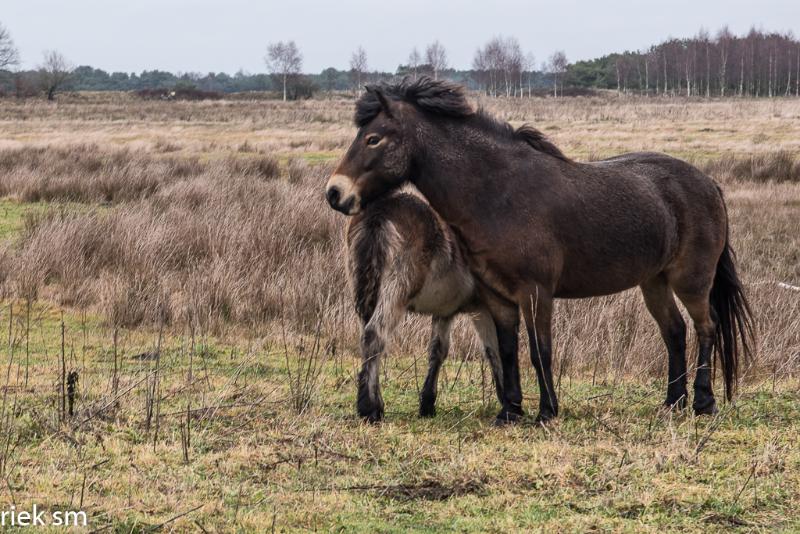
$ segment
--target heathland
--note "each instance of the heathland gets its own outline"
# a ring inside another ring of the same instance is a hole
[[[361,531],[588,531],[766,531],[799,529],[800,483],[800,289],[800,100],[639,98],[614,96],[475,100],[506,121],[536,125],[575,160],[591,160],[635,150],[658,150],[689,160],[713,176],[725,192],[740,272],[755,313],[759,339],[755,358],[746,364],[738,396],[713,418],[659,411],[666,385],[666,353],[637,290],[599,299],[557,302],[554,330],[556,376],[564,410],[559,420],[543,428],[529,420],[508,429],[491,426],[496,407],[488,374],[466,320],[460,320],[442,377],[437,418],[422,420],[416,416],[416,398],[426,366],[427,320],[409,317],[397,334],[382,371],[387,421],[374,427],[360,422],[354,412],[359,330],[345,278],[342,252],[344,219],[324,204],[323,185],[353,136],[351,99],[290,102],[239,99],[208,102],[144,101],[119,93],[62,95],[57,102],[0,100],[0,259],[2,346],[0,393],[0,508],[85,509],[92,530],[261,531],[326,530]],[[520,353],[526,409],[534,411],[537,390],[524,338]]]

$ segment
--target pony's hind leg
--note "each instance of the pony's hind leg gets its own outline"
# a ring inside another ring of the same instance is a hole
[[[452,322],[452,318],[433,317],[432,322],[432,326],[431,337],[429,345],[429,362],[428,371],[420,397],[419,415],[423,417],[435,416],[435,405],[437,394],[438,379],[441,366],[448,354],[450,342],[450,330]]]
[[[668,353],[668,382],[666,399],[664,403],[667,408],[685,409],[687,399],[686,360],[686,325],[675,302],[673,294],[664,275],[661,274],[643,283],[640,287],[648,310],[657,323]]]
[[[378,422],[383,419],[384,411],[384,404],[380,390],[379,375],[379,366],[391,334],[396,327],[403,315],[404,308],[400,302],[400,291],[382,295],[379,299],[374,312],[365,325],[361,342],[362,366],[358,379],[357,410],[360,416],[370,423]]]
[[[716,323],[713,317],[709,299],[710,287],[709,283],[709,290],[689,293],[675,292],[686,308],[693,321],[697,336],[699,349],[694,387],[693,409],[697,415],[714,415],[717,410],[711,382],[711,369],[715,338]]]
[[[500,358],[496,325],[494,320],[488,310],[481,308],[472,314],[472,319],[474,327],[480,339],[483,346],[484,355],[489,363],[498,400],[502,405],[504,397],[503,392],[503,374],[502,363]]]

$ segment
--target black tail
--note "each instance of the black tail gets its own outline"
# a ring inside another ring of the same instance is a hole
[[[746,360],[750,359],[755,338],[753,328],[751,310],[735,268],[735,255],[727,239],[725,247],[719,259],[710,295],[710,304],[715,316],[716,324],[715,354],[722,369],[725,384],[726,398],[730,401],[738,383],[740,355]]]

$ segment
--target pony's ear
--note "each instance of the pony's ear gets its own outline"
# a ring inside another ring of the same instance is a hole
[[[389,117],[393,116],[392,110],[392,106],[389,100],[383,92],[379,87],[367,85],[365,88],[366,91],[374,95],[377,99],[384,113]]]

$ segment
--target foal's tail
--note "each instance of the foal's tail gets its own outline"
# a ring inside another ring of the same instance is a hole
[[[735,255],[726,236],[726,244],[718,262],[710,296],[710,303],[715,316],[716,326],[714,350],[723,372],[726,397],[730,402],[738,382],[740,355],[747,361],[751,357],[755,338],[751,310],[735,267]]]

